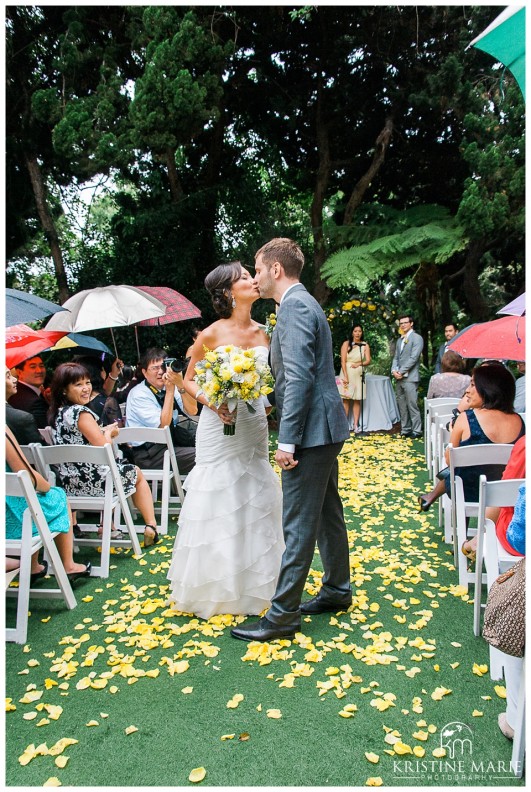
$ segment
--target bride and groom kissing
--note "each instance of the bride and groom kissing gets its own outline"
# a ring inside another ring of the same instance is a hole
[[[184,483],[187,493],[183,504],[169,572],[171,608],[207,619],[216,614],[257,615],[269,607],[264,617],[232,628],[231,636],[247,641],[269,641],[278,638],[292,638],[301,627],[301,615],[346,610],[352,602],[347,535],[338,487],[338,456],[350,432],[335,381],[331,333],[322,308],[299,281],[305,258],[298,244],[287,238],[274,238],[255,254],[255,278],[237,262],[219,266],[206,277],[205,284],[220,319],[201,332],[194,344],[183,387],[203,405],[196,435],[196,464]],[[269,463],[267,413],[270,406],[265,397],[253,403],[256,411],[237,408],[235,434],[227,437],[221,427],[235,420],[226,404],[211,406],[194,379],[194,367],[204,356],[204,348],[215,350],[228,344],[253,350],[264,361],[269,359],[275,383],[274,398],[278,416],[278,446],[274,457],[281,469],[282,489]],[[279,305],[271,345],[263,327],[251,319],[251,307],[260,298],[273,298]],[[324,570],[321,588],[316,598],[300,603],[317,543]]]

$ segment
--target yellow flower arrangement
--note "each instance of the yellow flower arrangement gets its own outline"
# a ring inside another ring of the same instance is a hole
[[[216,351],[204,347],[205,357],[196,364],[194,381],[199,385],[198,395],[204,394],[211,405],[218,407],[222,404],[227,403],[230,413],[235,411],[238,400],[245,401],[249,412],[255,412],[254,401],[273,391],[273,380],[269,366],[258,359],[255,349],[244,350],[231,344]],[[235,425],[224,424],[224,435],[235,435]]]

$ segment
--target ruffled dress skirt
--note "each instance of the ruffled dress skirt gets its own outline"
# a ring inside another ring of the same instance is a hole
[[[216,413],[207,408],[202,409],[196,437],[196,464],[184,482],[186,494],[181,512],[168,578],[170,582],[170,606],[176,611],[193,614],[205,619],[217,614],[256,615],[268,607],[275,590],[284,548],[282,529],[282,499],[279,481],[269,462],[267,419],[262,401],[255,402],[256,413],[251,413],[244,402],[238,403],[235,435],[223,435],[223,425]]]

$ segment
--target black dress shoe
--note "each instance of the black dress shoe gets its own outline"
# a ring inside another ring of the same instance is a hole
[[[333,612],[346,611],[352,605],[352,598],[348,601],[341,602],[333,601],[319,595],[305,602],[301,603],[301,613],[312,615],[329,612]]]
[[[300,630],[300,626],[286,626],[278,625],[270,621],[266,617],[262,617],[259,621],[240,626],[232,629],[231,632],[232,637],[249,642],[254,641],[264,642],[273,640],[279,638],[293,638],[296,632]]]
[[[411,433],[409,432],[401,432],[401,436],[404,437],[411,437]]]
[[[43,569],[38,572],[30,574],[30,585],[32,585],[41,579],[45,577],[48,573],[48,564],[45,560],[41,563],[43,564]]]
[[[417,439],[424,437],[422,433],[412,433],[411,436],[412,438]]]
[[[91,568],[92,566],[90,560],[86,564],[85,570],[79,572],[67,573],[68,578],[71,583],[81,578],[89,577],[91,573]]]

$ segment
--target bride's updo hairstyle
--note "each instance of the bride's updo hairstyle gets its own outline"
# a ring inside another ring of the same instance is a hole
[[[233,299],[231,291],[232,284],[241,277],[242,271],[242,265],[238,261],[220,265],[207,275],[205,282],[205,286],[212,298],[212,302],[214,309],[220,318],[226,319],[231,317],[233,310]]]

